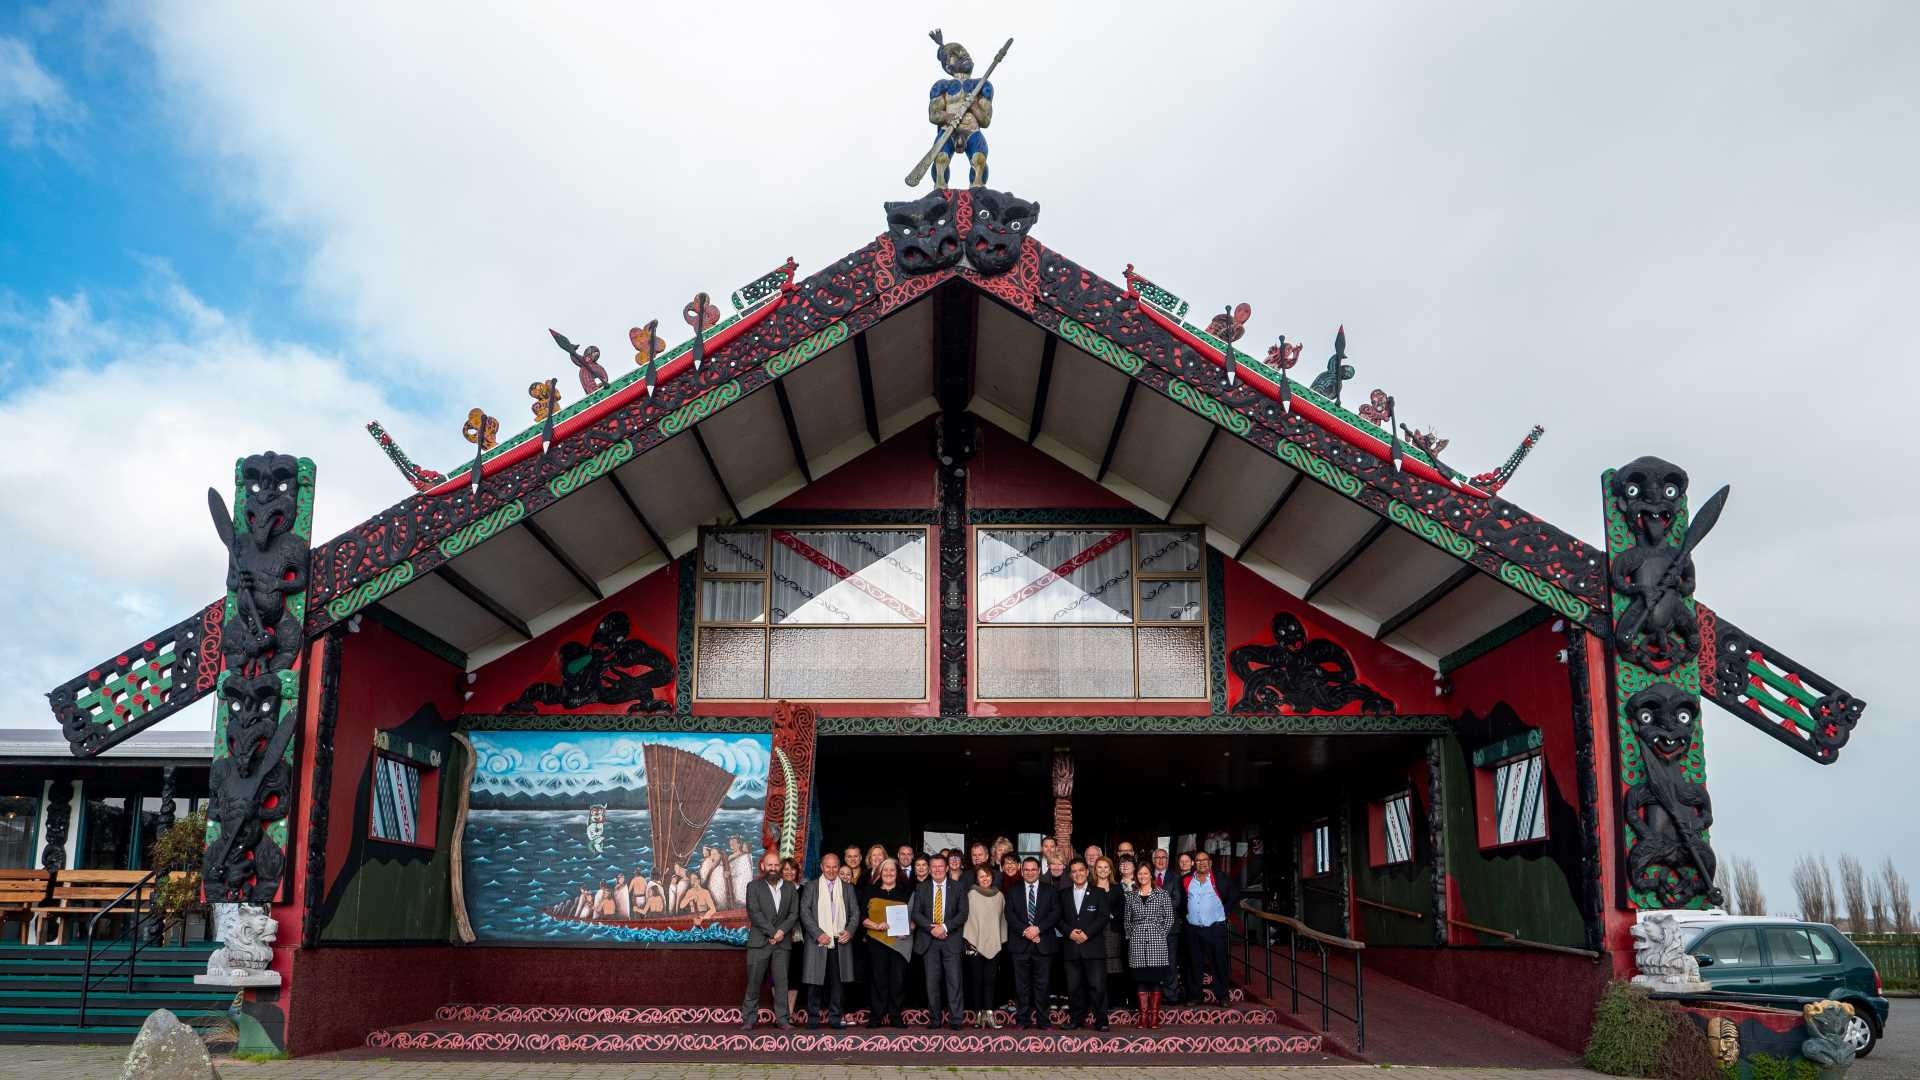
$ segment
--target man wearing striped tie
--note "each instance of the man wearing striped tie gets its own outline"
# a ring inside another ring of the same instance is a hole
[[[934,859],[930,865],[930,879],[918,885],[909,909],[909,919],[914,928],[913,952],[923,958],[929,1013],[929,1027],[937,1028],[943,1024],[956,1031],[964,1026],[965,1008],[962,993],[962,969],[964,953],[963,929],[967,910],[966,890],[948,878],[946,859]]]
[[[1048,993],[1051,957],[1060,947],[1055,933],[1062,916],[1060,892],[1041,880],[1040,860],[1028,856],[1021,865],[1021,880],[1006,897],[1007,942],[1006,951],[1011,958],[1015,988],[1016,1016],[1023,1028],[1047,1029],[1050,1025]]]

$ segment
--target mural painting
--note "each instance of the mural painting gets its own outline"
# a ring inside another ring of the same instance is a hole
[[[772,735],[516,730],[470,732],[476,764],[470,789],[462,852],[466,906],[474,933],[481,942],[636,944],[746,943],[744,897],[765,821]]]

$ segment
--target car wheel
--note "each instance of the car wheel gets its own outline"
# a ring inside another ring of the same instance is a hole
[[[1871,1021],[1863,1014],[1857,1012],[1850,1019],[1843,1035],[1844,1041],[1854,1049],[1855,1058],[1863,1058],[1869,1055],[1877,1042],[1878,1036]]]

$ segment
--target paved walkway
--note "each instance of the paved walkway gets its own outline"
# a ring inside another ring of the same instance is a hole
[[[1015,1080],[1036,1070],[1017,1068],[962,1068],[946,1063],[924,1067],[859,1066],[855,1065],[775,1066],[744,1064],[713,1064],[521,1061],[345,1059],[325,1056],[291,1061],[247,1062],[222,1060],[216,1064],[224,1080],[467,1080],[480,1075],[492,1080],[948,1080],[975,1077]],[[1536,1070],[1456,1068],[1392,1068],[1351,1065],[1296,1067],[1154,1067],[1150,1075],[1183,1080],[1390,1080],[1597,1080],[1598,1074],[1575,1068]],[[11,1046],[0,1048],[0,1080],[117,1080],[126,1048],[81,1046]],[[1112,1080],[1116,1064],[1094,1067],[1046,1068],[1047,1080]]]

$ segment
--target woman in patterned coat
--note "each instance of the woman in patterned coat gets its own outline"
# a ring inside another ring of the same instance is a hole
[[[1172,899],[1165,890],[1154,886],[1152,865],[1142,864],[1136,868],[1133,886],[1125,890],[1125,930],[1128,946],[1128,960],[1133,973],[1139,1010],[1139,1027],[1151,1029],[1158,1026],[1162,983],[1171,964],[1167,946],[1168,936],[1175,924]]]

